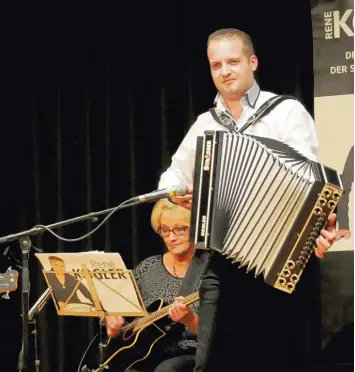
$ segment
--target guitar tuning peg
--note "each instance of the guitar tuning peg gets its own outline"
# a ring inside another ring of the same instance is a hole
[[[1,298],[8,300],[10,299],[9,292],[7,292],[1,296],[3,297]]]

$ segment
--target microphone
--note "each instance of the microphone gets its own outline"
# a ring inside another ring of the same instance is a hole
[[[48,287],[46,290],[39,298],[29,311],[28,316],[29,321],[33,320],[34,316],[38,314],[42,309],[46,303],[47,303],[50,298],[50,290]]]
[[[5,256],[6,256],[10,248],[10,246],[7,246],[4,251],[3,254]]]
[[[150,193],[131,198],[129,201],[132,202],[136,202],[140,203],[147,202],[153,202],[162,199],[177,195],[182,196],[186,195],[188,191],[188,187],[184,184],[180,184],[169,188],[157,190]]]

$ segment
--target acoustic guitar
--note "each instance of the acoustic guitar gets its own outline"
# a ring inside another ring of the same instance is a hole
[[[146,308],[150,314],[144,317],[137,318],[121,328],[119,335],[115,338],[109,338],[104,341],[104,359],[103,366],[119,372],[123,371],[148,358],[157,342],[163,338],[171,329],[171,322],[164,322],[164,318],[168,315],[170,305],[163,307],[163,299],[158,299]],[[78,371],[87,372],[99,372],[99,333],[94,338],[90,343],[83,356]],[[199,292],[197,291],[185,297],[183,302],[187,305],[191,304],[199,299]]]

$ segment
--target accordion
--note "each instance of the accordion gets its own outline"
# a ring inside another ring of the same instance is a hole
[[[296,286],[316,245],[315,241],[321,231],[327,224],[328,217],[338,204],[343,191],[342,181],[338,173],[334,170],[308,159],[286,144],[272,139],[222,131],[206,131],[203,136],[198,137],[197,144],[193,185],[193,198],[191,216],[190,239],[198,248],[215,250],[240,267],[245,267],[247,272],[254,271],[255,277],[263,275],[264,282],[286,293],[292,293]]]

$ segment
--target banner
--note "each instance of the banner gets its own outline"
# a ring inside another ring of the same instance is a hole
[[[335,349],[344,348],[346,343],[350,344],[354,342],[349,337],[349,329],[353,335],[353,251],[354,217],[353,202],[354,161],[354,6],[351,0],[319,0],[313,2],[312,9],[313,44],[314,76],[314,108],[315,120],[319,141],[319,162],[337,170],[342,176],[345,193],[339,205],[337,212],[339,229],[351,230],[351,237],[337,241],[321,263],[322,279],[321,283],[322,297],[322,335],[323,347],[327,349],[328,359],[324,362],[348,362],[345,356],[332,355],[332,343],[336,337],[338,343],[344,342],[344,346],[338,345]],[[342,339],[334,335],[343,334]]]
[[[345,190],[345,194],[337,211],[339,228],[353,230],[353,215],[354,145],[354,100],[353,96],[354,90],[354,32],[353,21],[354,15],[353,6],[349,0],[319,0],[312,10],[314,67],[314,106],[315,120],[319,141],[319,162],[336,169],[342,176]],[[353,250],[353,239],[338,241],[333,247],[333,251],[346,250]]]

